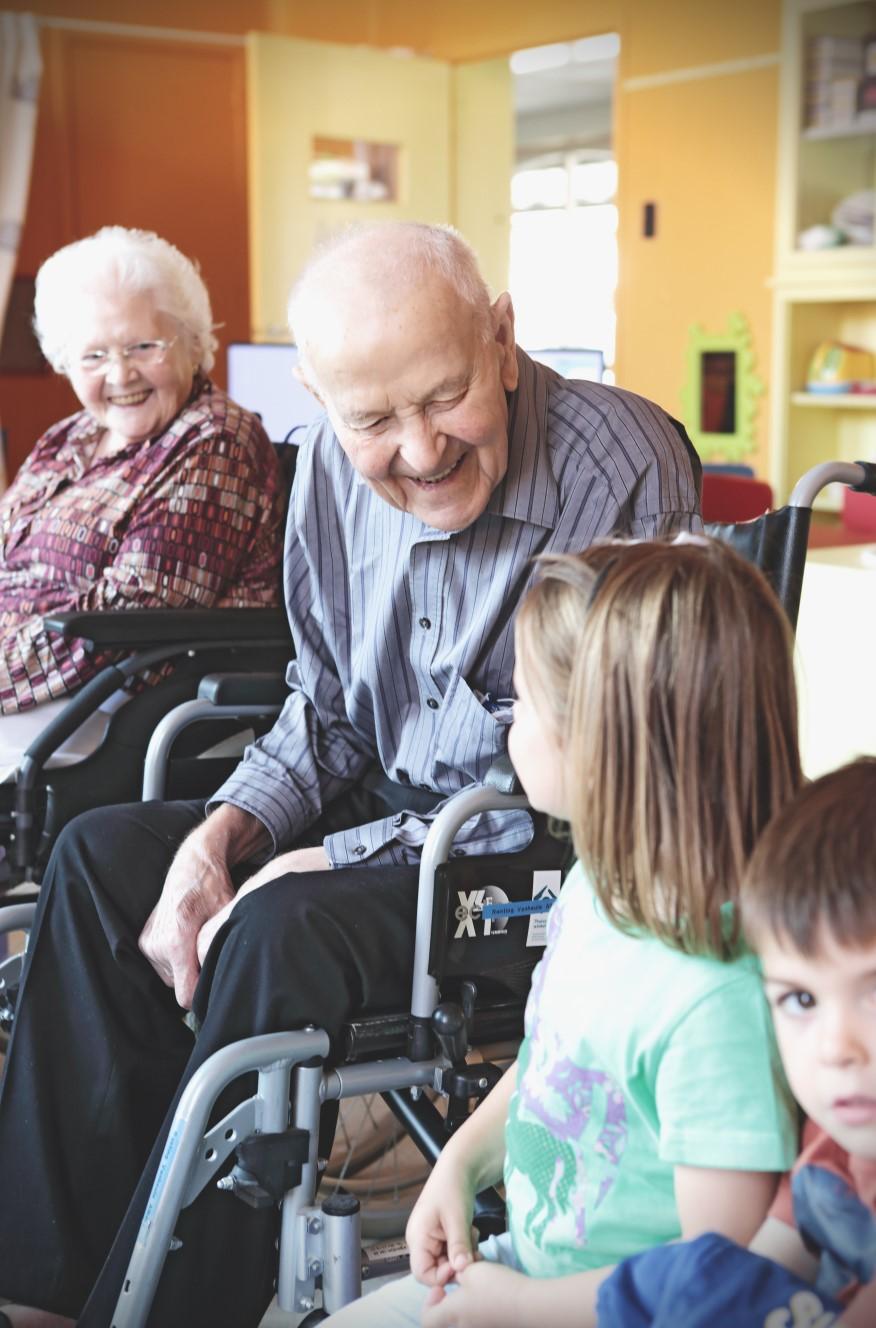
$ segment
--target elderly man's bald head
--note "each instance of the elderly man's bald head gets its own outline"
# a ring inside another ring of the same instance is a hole
[[[401,221],[355,225],[335,235],[321,244],[296,281],[289,298],[288,318],[299,353],[313,377],[311,350],[326,341],[335,343],[340,323],[349,319],[357,322],[361,307],[388,312],[401,303],[406,304],[427,286],[445,285],[465,307],[480,340],[491,340],[490,292],[480,272],[474,251],[453,227]]]
[[[408,223],[391,223],[353,229],[325,244],[302,275],[290,298],[290,319],[299,347],[298,375],[324,404],[339,443],[362,478],[384,501],[442,531],[460,530],[478,519],[507,470],[508,457],[508,393],[515,389],[518,375],[512,303],[506,292],[492,304],[472,251],[452,229]]]

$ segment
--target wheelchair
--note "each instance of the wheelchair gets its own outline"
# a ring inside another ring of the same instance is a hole
[[[468,1045],[520,1037],[523,996],[540,949],[538,936],[563,872],[555,863],[546,867],[518,857],[455,858],[451,852],[455,835],[468,818],[486,811],[526,808],[509,767],[497,769],[484,784],[464,789],[435,816],[421,857],[411,1009],[358,1019],[345,1026],[340,1051],[318,1027],[251,1038],[225,1047],[198,1069],[182,1095],[113,1318],[113,1328],[136,1328],[145,1323],[180,1212],[209,1184],[252,1206],[278,1206],[282,1215],[277,1290],[280,1309],[307,1314],[306,1324],[315,1323],[361,1294],[362,1279],[389,1271],[379,1254],[361,1253],[359,1199],[342,1191],[319,1202],[318,1122],[322,1104],[378,1091],[427,1157],[435,1160],[445,1139],[499,1078],[496,1067],[467,1060]],[[787,506],[751,522],[708,528],[708,533],[733,544],[769,576],[792,624],[796,624],[813,499],[829,482],[876,494],[876,464],[827,462],[807,473],[797,484]],[[257,1090],[217,1122],[210,1124],[215,1103],[227,1086],[252,1071],[257,1073]],[[496,1192],[486,1191],[476,1199],[475,1221],[484,1235],[503,1228],[503,1207]],[[487,975],[513,991],[496,1002],[477,995]],[[430,1089],[449,1104],[445,1115],[427,1098]],[[459,989],[459,1002],[445,999],[451,983]]]
[[[0,844],[6,855],[0,871],[0,894],[25,882],[38,885],[56,836],[67,821],[90,807],[135,800],[141,794],[145,750],[162,716],[196,696],[202,677],[212,671],[234,669],[263,676],[258,706],[244,707],[243,716],[256,733],[265,730],[286,694],[280,679],[267,681],[284,670],[292,654],[292,640],[284,609],[155,609],[53,613],[43,619],[45,628],[67,639],[83,639],[90,655],[122,658],[99,671],[47,724],[24,751],[13,781],[0,784]],[[187,797],[209,796],[237,761],[202,756],[230,732],[215,711],[176,751],[166,783],[168,788],[185,787]],[[297,457],[296,445],[275,445],[287,494],[291,489]],[[71,758],[64,748],[90,727],[96,735],[78,743],[81,750]],[[138,687],[144,678],[152,685]]]

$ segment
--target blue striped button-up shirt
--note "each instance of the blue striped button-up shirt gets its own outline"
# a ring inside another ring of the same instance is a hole
[[[533,575],[532,558],[541,553],[583,549],[598,538],[619,534],[643,538],[701,527],[698,506],[699,465],[681,427],[652,402],[609,386],[565,380],[519,351],[520,385],[510,396],[508,469],[479,519],[461,532],[440,532],[383,501],[354,471],[326,419],[313,425],[300,449],[285,551],[285,591],[297,655],[287,674],[291,693],[272,731],[248,749],[240,765],[214,797],[254,813],[270,831],[276,851],[290,847],[326,806],[378,764],[393,781],[449,795],[483,776],[504,747],[511,716],[514,611]],[[324,846],[333,865],[416,862],[430,819],[411,811],[329,836]],[[528,843],[532,826],[526,813],[486,814],[468,825],[460,841],[473,852],[512,851]]]

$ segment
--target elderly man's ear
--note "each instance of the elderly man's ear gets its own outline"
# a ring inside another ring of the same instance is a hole
[[[315,382],[306,372],[299,363],[293,366],[292,371],[293,376],[309,391],[324,408],[326,403]]]
[[[508,292],[503,292],[495,301],[491,307],[491,314],[494,338],[500,354],[499,364],[501,381],[505,390],[509,392],[515,390],[518,384],[518,369],[514,325],[514,312],[511,297]]]

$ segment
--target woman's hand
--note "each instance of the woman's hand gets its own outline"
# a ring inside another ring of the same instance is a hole
[[[202,926],[197,936],[197,959],[199,967],[203,965],[208,950],[217,932],[225,922],[241,898],[271,881],[291,872],[302,872],[330,870],[331,865],[323,848],[318,846],[294,850],[278,856],[266,864],[237,891],[236,895],[232,898]]]

